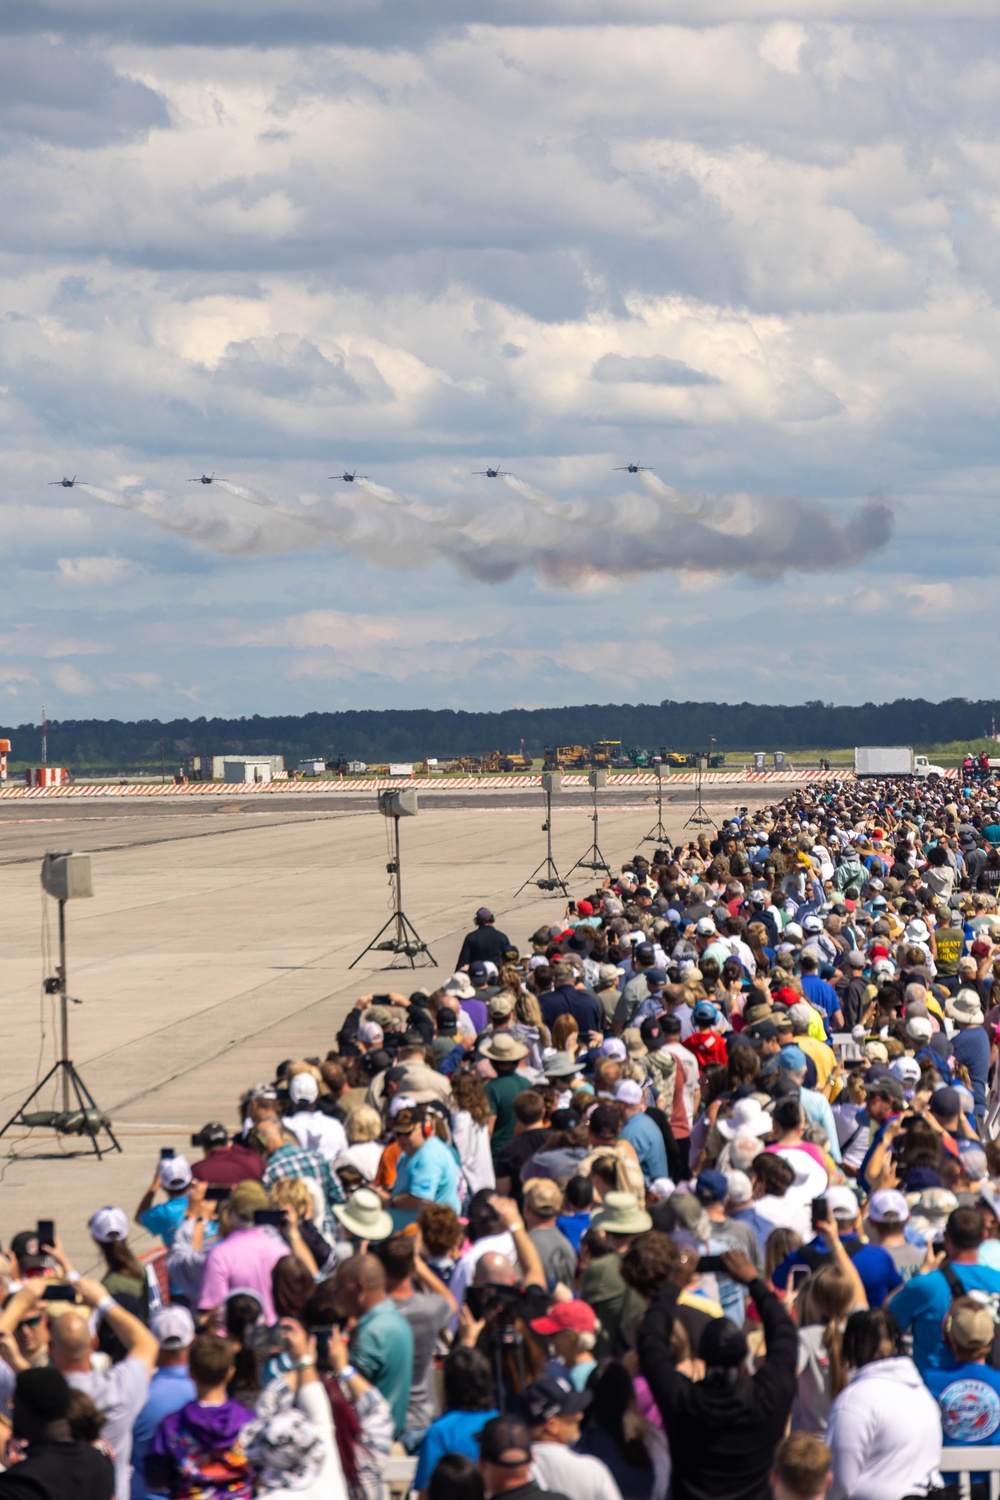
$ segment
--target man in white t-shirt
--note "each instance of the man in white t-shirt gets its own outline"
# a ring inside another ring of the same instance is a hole
[[[621,1500],[620,1490],[608,1467],[600,1459],[572,1451],[572,1446],[579,1441],[581,1418],[591,1399],[591,1392],[575,1390],[569,1381],[561,1378],[543,1377],[527,1385],[521,1397],[521,1405],[532,1434],[532,1477],[544,1490],[559,1492],[576,1500]]]
[[[303,1149],[314,1151],[332,1163],[349,1147],[343,1125],[336,1119],[323,1113],[318,1107],[319,1088],[315,1075],[305,1072],[294,1075],[289,1084],[289,1099],[292,1111],[284,1116],[283,1124],[296,1138]]]

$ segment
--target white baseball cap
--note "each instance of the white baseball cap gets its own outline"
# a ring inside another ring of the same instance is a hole
[[[103,1244],[127,1239],[129,1228],[129,1221],[124,1211],[117,1207],[105,1207],[96,1211],[90,1219],[88,1227],[94,1240]]]
[[[878,1189],[871,1194],[867,1208],[867,1217],[876,1224],[896,1221],[903,1222],[909,1218],[909,1209],[904,1194],[897,1189]]]
[[[853,1219],[857,1214],[859,1205],[857,1198],[850,1188],[843,1186],[833,1186],[828,1189],[825,1195],[827,1199],[828,1206],[835,1218]]]
[[[620,1080],[615,1089],[614,1096],[615,1101],[631,1105],[636,1105],[642,1102],[642,1089],[638,1083],[630,1079]]]
[[[150,1320],[151,1330],[162,1348],[168,1350],[178,1350],[189,1347],[193,1343],[196,1331],[192,1315],[187,1308],[179,1304],[171,1304],[160,1309],[153,1313]]]
[[[160,1160],[158,1173],[161,1186],[166,1191],[179,1191],[190,1186],[192,1179],[192,1170],[186,1158],[182,1154]]]
[[[814,933],[818,933],[823,931],[823,923],[819,915],[813,913],[806,916],[802,925],[805,932]]]
[[[921,1075],[921,1068],[914,1058],[904,1056],[896,1059],[889,1065],[890,1073],[900,1082],[904,1084],[918,1082]]]
[[[695,929],[697,935],[704,936],[709,936],[717,934],[717,928],[714,919],[706,916],[698,920]]]
[[[295,1075],[291,1080],[289,1086],[289,1098],[292,1103],[313,1103],[317,1101],[319,1096],[319,1086],[313,1074],[304,1072]]]

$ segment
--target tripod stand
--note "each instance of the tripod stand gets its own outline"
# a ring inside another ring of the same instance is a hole
[[[691,816],[684,825],[685,827],[696,826],[711,826],[715,821],[705,808],[703,802],[703,782],[704,762],[703,758],[698,758],[696,773],[696,806]]]
[[[655,826],[647,835],[643,836],[643,842],[654,842],[662,845],[668,843],[668,835],[663,823],[662,815],[663,807],[663,785],[662,766],[657,766],[657,791],[656,798],[658,818]]]
[[[60,998],[61,1046],[59,1058],[0,1131],[1,1137],[15,1124],[31,1129],[45,1126],[70,1134],[88,1135],[94,1152],[100,1160],[103,1154],[97,1137],[102,1129],[107,1133],[114,1149],[120,1152],[122,1148],[113,1133],[107,1119],[100,1111],[69,1055],[65,907],[65,899],[58,899],[59,961],[55,983],[51,979],[46,981],[47,993],[59,992]],[[28,1107],[42,1092],[53,1077],[61,1079],[62,1111],[28,1111]],[[75,1101],[71,1105],[71,1090]]]
[[[560,876],[553,857],[552,848],[552,798],[553,788],[552,779],[543,774],[542,781],[546,799],[546,819],[542,826],[547,835],[547,852],[546,857],[525,881],[515,894],[515,899],[528,884],[534,884],[544,891],[562,890],[564,895],[568,895],[568,887],[566,881]],[[539,874],[544,871],[544,875]]]
[[[568,873],[570,877],[577,868],[583,868],[595,871],[602,870],[610,877],[611,871],[600,850],[598,842],[598,824],[599,818],[597,796],[599,787],[606,783],[606,773],[602,771],[591,771],[589,779],[592,790],[593,810],[591,816],[594,831],[592,845],[580,859],[573,865]]]
[[[417,968],[416,957],[423,954],[427,966],[438,967],[428,947],[421,939],[402,909],[400,838],[399,830],[400,816],[393,814],[395,854],[386,865],[387,872],[394,877],[394,911],[376,935],[349,966],[352,970],[369,951],[391,952],[397,957],[401,955],[408,959],[411,969]],[[386,938],[382,937],[390,927],[394,928],[393,936]],[[404,967],[400,963],[392,962],[385,967],[392,968]]]

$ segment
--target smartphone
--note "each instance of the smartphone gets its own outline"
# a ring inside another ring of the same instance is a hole
[[[791,1268],[788,1277],[788,1291],[794,1295],[798,1293],[804,1283],[808,1280],[812,1273],[811,1268],[807,1265],[796,1265]]]
[[[42,1293],[42,1300],[49,1302],[76,1302],[77,1294],[74,1288],[64,1283],[51,1283],[45,1287]]]
[[[53,1247],[55,1240],[55,1232],[54,1221],[50,1220],[38,1220],[36,1226],[36,1231],[40,1247]]]
[[[828,1200],[824,1195],[813,1199],[811,1205],[811,1220],[813,1231],[817,1230],[820,1224],[829,1218]]]
[[[224,1185],[210,1185],[207,1189],[205,1195],[205,1200],[211,1202],[219,1203],[225,1201],[230,1195],[231,1190],[230,1186]]]
[[[264,1225],[272,1226],[280,1229],[286,1224],[287,1216],[284,1209],[277,1209],[267,1208],[254,1210],[253,1219],[255,1226]]]
[[[932,1240],[932,1248],[936,1255],[944,1252],[946,1248],[943,1236],[938,1236]]]
[[[161,1161],[173,1159],[176,1154],[175,1148],[170,1146],[160,1148],[160,1159]]]
[[[571,899],[568,903],[568,911],[573,914],[575,914],[577,910],[577,903]]]
[[[704,1255],[698,1259],[698,1273],[712,1273],[728,1275],[722,1255]]]
[[[394,1003],[389,994],[376,994],[372,996],[373,1004],[378,1005],[391,1005]]]
[[[190,1136],[190,1146],[193,1148],[203,1148],[203,1141],[200,1134]]]

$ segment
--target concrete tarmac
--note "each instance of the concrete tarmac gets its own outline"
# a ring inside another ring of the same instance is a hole
[[[14,1127],[0,1140],[1,1242],[43,1217],[53,1217],[81,1269],[96,1263],[85,1220],[96,1207],[118,1203],[131,1216],[155,1169],[161,1145],[187,1152],[189,1136],[211,1118],[236,1126],[238,1095],[249,1083],[271,1078],[280,1059],[328,1052],[343,1016],[360,995],[440,984],[450,975],[475,908],[491,905],[499,925],[523,951],[532,930],[563,915],[564,899],[520,886],[545,856],[540,794],[471,795],[446,806],[427,796],[417,818],[401,820],[403,908],[438,962],[438,968],[385,970],[390,955],[370,953],[348,969],[392,912],[386,822],[368,801],[361,807],[242,802],[208,805],[4,804],[0,817],[1,940],[4,959],[0,988],[0,1125],[8,1119],[58,1055],[58,999],[42,994],[42,979],[56,967],[57,906],[40,891],[39,866],[46,849],[91,851],[95,898],[67,903],[69,993],[84,1003],[69,1005],[70,1054],[99,1106],[109,1114],[124,1151],[96,1160],[84,1141]],[[638,849],[656,820],[655,800],[642,789],[630,789],[601,811],[600,845],[613,868]],[[554,856],[563,875],[593,839],[589,798],[564,797],[554,806]],[[687,797],[665,803],[664,820],[672,838],[681,836],[694,802]],[[591,872],[578,871],[569,884],[575,898],[593,887]],[[51,1084],[36,1107],[60,1107]],[[712,806],[717,817],[735,805],[731,796]],[[778,789],[759,789],[756,802],[771,801]],[[136,1229],[135,1245],[147,1249],[149,1237]]]

